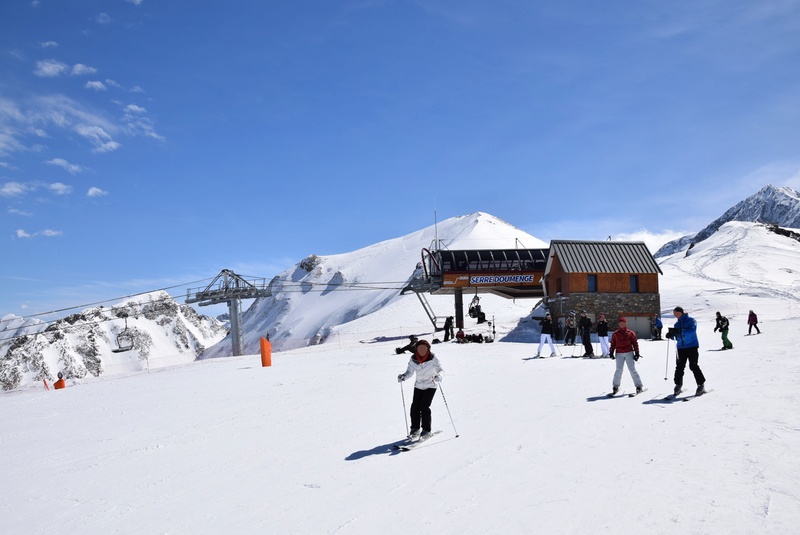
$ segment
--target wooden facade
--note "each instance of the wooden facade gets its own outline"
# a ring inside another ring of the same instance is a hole
[[[594,324],[602,313],[614,329],[619,316],[627,317],[629,327],[640,336],[649,336],[649,319],[660,313],[659,275],[663,273],[643,242],[619,242],[561,241],[553,240],[550,245],[548,262],[545,271],[544,279],[547,307],[560,323],[572,311],[580,312],[585,310]]]

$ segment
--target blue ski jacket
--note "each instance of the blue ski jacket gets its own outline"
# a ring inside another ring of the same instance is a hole
[[[697,324],[696,320],[684,313],[680,316],[675,324],[675,328],[679,330],[676,337],[677,345],[678,349],[693,348],[699,347],[699,343],[696,332]]]

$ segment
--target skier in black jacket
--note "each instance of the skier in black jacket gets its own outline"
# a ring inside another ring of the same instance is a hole
[[[720,330],[723,344],[722,350],[733,349],[733,345],[728,338],[729,326],[729,320],[718,311],[716,313],[716,325],[713,332]]]
[[[584,309],[581,313],[581,317],[578,324],[581,332],[581,336],[585,351],[584,357],[594,357],[591,339],[591,330],[592,324],[591,320],[587,317],[587,313]]]
[[[600,314],[596,329],[601,348],[602,357],[609,357],[609,339],[608,335],[609,327],[604,315]]]
[[[549,344],[551,351],[551,357],[556,357],[556,350],[553,343],[553,326],[551,314],[547,313],[544,319],[540,321],[541,331],[540,341],[536,356],[537,358],[541,357],[541,350],[545,342]]]

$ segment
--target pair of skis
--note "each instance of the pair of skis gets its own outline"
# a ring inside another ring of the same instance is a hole
[[[626,396],[630,398],[637,396],[637,395],[645,392],[649,389],[645,388],[644,389],[638,392],[630,393],[627,394],[623,392],[615,394],[613,392],[606,394],[606,397],[612,398]]]
[[[683,390],[682,390],[677,394],[671,394],[662,399],[661,401],[666,402],[674,402],[678,401],[687,402],[707,394],[714,391],[710,389],[706,390],[700,394],[693,394],[682,397],[679,397]]]
[[[413,438],[408,438],[403,442],[399,444],[394,444],[392,449],[403,451],[409,451],[415,448],[421,444],[425,442],[434,436],[442,432],[441,430],[436,430],[423,437],[412,439]]]

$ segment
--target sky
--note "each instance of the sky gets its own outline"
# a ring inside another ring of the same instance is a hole
[[[295,534],[444,533],[473,534],[581,533],[754,535],[795,532],[800,518],[800,424],[796,325],[800,316],[799,243],[753,224],[730,223],[695,247],[693,256],[674,255],[662,263],[661,294],[664,309],[679,304],[698,322],[699,360],[709,394],[687,402],[661,403],[673,389],[674,342],[640,340],[641,359],[635,364],[647,391],[636,397],[607,398],[615,367],[610,359],[569,358],[574,348],[557,346],[559,357],[532,360],[539,332],[521,303],[495,297],[497,341],[490,344],[435,344],[432,349],[444,369],[444,378],[430,408],[436,437],[407,453],[392,449],[406,435],[413,380],[397,385],[396,376],[405,371],[409,355],[395,355],[394,329],[399,323],[430,340],[433,334],[415,298],[399,298],[376,313],[339,325],[336,336],[321,345],[273,354],[271,367],[262,367],[258,354],[163,366],[154,347],[149,374],[144,361],[120,374],[115,368],[97,378],[68,379],[65,390],[46,390],[40,381],[0,395],[0,474],[0,510],[7,533],[288,533]],[[722,352],[720,334],[712,330],[717,309],[729,318],[732,350]],[[747,337],[747,313],[752,308],[758,315],[761,334]],[[635,389],[627,369],[619,383],[624,394]],[[695,390],[693,375],[686,369],[685,395]],[[470,323],[468,333],[488,332],[488,325]]]
[[[310,254],[326,255],[347,252],[426,227],[439,220],[480,211],[490,213],[541,239],[644,239],[663,242],[696,231],[768,183],[800,189],[798,147],[800,11],[799,1],[610,2],[496,2],[408,1],[206,2],[134,0],[95,1],[11,0],[0,9],[0,314],[34,315],[164,288],[176,296],[208,283],[224,268],[246,276],[270,278]]]

